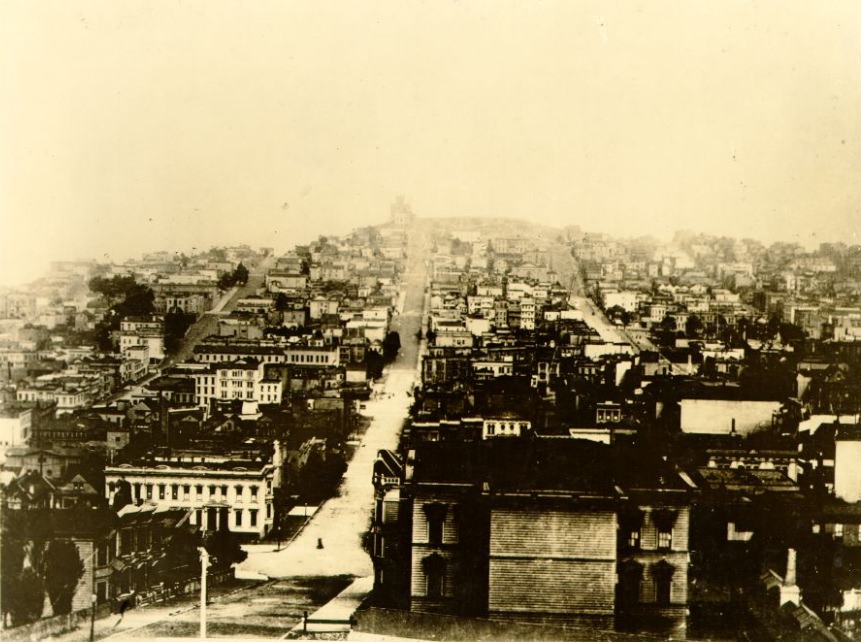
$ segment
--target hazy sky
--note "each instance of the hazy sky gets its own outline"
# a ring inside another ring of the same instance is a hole
[[[595,3],[582,1],[248,1],[2,0],[0,18],[0,283],[34,277],[53,258],[98,257],[126,258],[154,249],[186,250],[233,242],[274,245],[279,251],[318,235],[384,221],[394,195],[404,193],[419,216],[500,215],[621,234],[668,236],[677,228],[810,244],[829,239],[861,244],[861,2],[694,0]]]

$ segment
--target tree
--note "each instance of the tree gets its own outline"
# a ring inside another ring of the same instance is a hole
[[[233,276],[234,283],[237,284],[243,285],[247,283],[249,276],[249,272],[247,268],[240,262],[234,271]]]
[[[54,615],[62,615],[70,613],[72,609],[72,599],[74,595],[76,586],[84,571],[84,566],[80,558],[77,548],[71,540],[53,540],[48,547],[43,561],[45,569],[44,576],[45,583]]]
[[[131,484],[127,481],[122,479],[117,482],[113,500],[112,509],[116,512],[123,508],[123,507],[132,503],[132,493]]]
[[[401,343],[399,333],[393,331],[387,333],[383,341],[383,354],[385,362],[392,362],[397,356],[401,346]]]
[[[685,324],[685,333],[688,338],[695,338],[699,336],[699,334],[703,328],[703,323],[699,316],[695,314],[690,314]]]
[[[165,547],[163,563],[164,573],[163,577],[167,586],[176,587],[191,577],[195,577],[199,571],[200,557],[198,549],[200,545],[200,536],[187,528],[180,527],[173,530]]]
[[[178,350],[179,346],[189,327],[195,322],[196,318],[193,313],[169,312],[164,317],[165,339],[165,347],[168,352],[172,353]]]
[[[627,326],[631,320],[630,314],[622,307],[618,305],[613,305],[606,310],[607,317],[612,321],[619,321],[623,326]]]
[[[381,377],[383,373],[384,363],[383,357],[377,352],[373,350],[368,350],[365,355],[366,375],[368,379],[377,379]]]
[[[806,334],[802,328],[792,323],[781,323],[779,326],[779,334],[782,342],[786,344],[804,341]]]
[[[227,509],[223,509],[223,513],[220,520],[221,527],[208,536],[205,543],[205,547],[212,559],[212,563],[214,567],[225,570],[236,564],[243,562],[247,557],[247,552],[242,550],[238,536],[229,530],[227,516]]]
[[[0,606],[5,624],[6,616],[12,611],[14,601],[13,596],[19,589],[19,580],[25,557],[23,542],[11,534],[8,529],[4,528],[2,539],[0,539]]]
[[[217,287],[221,290],[227,290],[234,286],[234,277],[232,273],[226,272],[219,277],[217,284]]]
[[[44,603],[44,585],[42,579],[32,568],[28,567],[23,569],[14,579],[14,589],[9,596],[9,613],[12,619],[13,626],[18,626],[36,621],[41,617]]]

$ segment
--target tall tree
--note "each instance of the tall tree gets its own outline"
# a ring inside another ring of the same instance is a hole
[[[240,262],[235,269],[233,275],[233,279],[235,284],[243,285],[247,283],[249,276],[249,272],[247,268]]]
[[[12,612],[14,601],[14,595],[19,589],[19,581],[25,557],[24,543],[13,535],[7,528],[3,528],[2,539],[0,539],[0,608],[5,623],[6,615]]]
[[[13,626],[18,626],[36,621],[42,616],[45,592],[42,578],[31,567],[26,567],[14,578],[15,588],[9,596],[9,613],[11,617]]]
[[[71,612],[73,598],[77,584],[84,571],[84,565],[80,558],[77,548],[73,542],[68,540],[53,540],[49,545],[44,558],[44,579],[54,615],[63,615]]]
[[[213,566],[220,569],[229,569],[232,565],[242,563],[247,557],[247,552],[242,550],[238,536],[234,533],[230,531],[226,525],[227,519],[221,519],[222,527],[210,534],[207,538],[205,545],[206,550],[213,559]]]
[[[181,527],[173,530],[165,547],[165,556],[163,561],[164,575],[164,580],[167,585],[175,587],[191,577],[195,577],[199,571],[199,554],[200,538],[198,534],[186,528]]]
[[[400,336],[398,332],[392,331],[387,333],[383,341],[383,355],[386,362],[392,362],[397,356],[401,346]]]

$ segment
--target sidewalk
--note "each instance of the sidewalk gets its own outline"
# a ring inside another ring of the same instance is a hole
[[[285,638],[290,639],[300,638],[306,633],[311,634],[345,632],[349,632],[351,628],[350,621],[354,613],[373,588],[373,575],[357,579],[333,599],[309,616],[309,620],[327,620],[331,622],[319,623],[310,622],[307,626],[302,622],[295,626]]]
[[[173,599],[164,604],[154,604],[136,607],[127,611],[121,616],[116,613],[94,620],[94,640],[121,640],[132,636],[136,631],[152,624],[167,620],[199,608],[199,594],[190,593]],[[260,586],[263,582],[251,583],[231,583],[220,586],[211,587],[209,594],[211,603],[217,602],[235,594]],[[75,629],[43,638],[54,642],[82,642],[89,639],[89,623]]]

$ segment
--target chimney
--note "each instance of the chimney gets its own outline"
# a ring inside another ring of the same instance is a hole
[[[790,548],[787,552],[787,565],[783,583],[780,588],[780,607],[789,602],[793,603],[797,606],[801,606],[801,592],[796,583],[797,574],[796,571],[796,549]]]
[[[787,552],[787,566],[784,581],[785,585],[791,586],[796,584],[796,561],[797,555],[795,549],[790,548]]]

